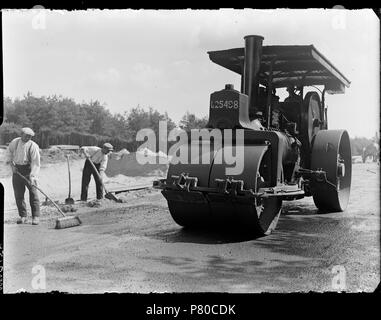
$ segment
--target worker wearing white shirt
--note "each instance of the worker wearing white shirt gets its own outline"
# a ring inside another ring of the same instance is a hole
[[[82,175],[81,197],[81,201],[87,201],[89,184],[91,179],[91,175],[93,175],[96,185],[96,189],[97,199],[103,199],[103,194],[102,181],[98,178],[98,174],[95,173],[93,168],[89,162],[92,161],[96,168],[98,172],[101,179],[103,179],[105,170],[106,170],[108,161],[108,154],[113,150],[113,146],[109,143],[105,143],[102,148],[96,147],[82,147],[81,149],[85,154],[88,158],[85,162]]]
[[[27,219],[27,210],[24,198],[25,191],[25,187],[28,187],[30,203],[32,214],[32,224],[36,225],[39,223],[40,207],[38,194],[36,188],[32,187],[32,185],[37,185],[37,178],[40,168],[40,159],[39,146],[33,141],[31,139],[34,135],[33,129],[27,128],[22,128],[22,132],[21,137],[16,138],[11,141],[8,147],[7,154],[7,164],[11,165],[13,173],[12,181],[13,185],[15,198],[20,218],[17,222],[19,224],[26,223]],[[29,180],[31,184],[26,183],[16,172],[17,171]]]

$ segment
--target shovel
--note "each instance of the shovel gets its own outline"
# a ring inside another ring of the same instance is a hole
[[[68,198],[65,199],[65,204],[68,205],[73,205],[75,202],[73,198],[71,198],[71,175],[70,170],[69,157],[71,156],[67,155],[66,156],[68,168],[69,185],[69,191]]]
[[[91,161],[90,156],[85,153],[86,158],[90,163],[93,168],[94,172],[98,179],[100,181],[103,188],[105,192],[105,198],[121,203],[123,201],[119,199],[116,196],[109,192],[107,190],[104,184],[102,179],[99,174],[93,162]]]

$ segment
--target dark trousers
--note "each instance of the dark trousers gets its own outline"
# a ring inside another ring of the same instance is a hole
[[[103,191],[102,184],[98,176],[95,172],[88,159],[86,159],[82,175],[81,199],[81,201],[86,201],[88,196],[88,192],[89,184],[91,179],[91,175],[93,175],[96,185],[96,189],[97,199],[102,199],[103,197]],[[96,164],[94,163],[99,175],[99,170],[100,164]]]
[[[12,179],[13,186],[15,198],[18,210],[20,217],[27,217],[27,211],[26,204],[24,198],[25,191],[25,187],[27,187],[29,191],[29,196],[31,209],[33,217],[39,217],[40,213],[40,207],[38,193],[37,189],[28,184],[18,175],[14,172]],[[29,165],[16,165],[18,172],[28,179],[30,179],[30,175],[31,169]]]

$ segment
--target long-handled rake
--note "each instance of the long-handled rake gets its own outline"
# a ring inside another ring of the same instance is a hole
[[[56,224],[55,228],[57,229],[61,229],[78,226],[82,223],[79,217],[77,216],[66,216],[55,202],[42,190],[37,186],[33,184],[24,176],[19,172],[18,172],[16,168],[16,174],[17,174],[28,183],[28,185],[33,187],[35,188],[43,194],[46,198],[50,200],[52,204],[56,207],[63,217],[64,218],[59,218],[56,220]]]

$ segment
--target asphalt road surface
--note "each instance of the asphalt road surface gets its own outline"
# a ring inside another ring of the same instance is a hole
[[[271,235],[257,239],[213,233],[192,232],[184,230],[173,222],[168,211],[165,200],[157,190],[148,191],[131,194],[131,202],[77,211],[83,222],[82,226],[61,230],[54,230],[54,219],[44,220],[39,226],[17,225],[12,221],[4,224],[4,292],[30,291],[35,292],[58,290],[62,292],[83,293],[118,292],[280,292],[319,291],[374,291],[380,280],[380,236],[379,165],[371,163],[353,165],[352,196],[347,210],[341,213],[318,214],[311,198],[285,203],[277,228]]]

